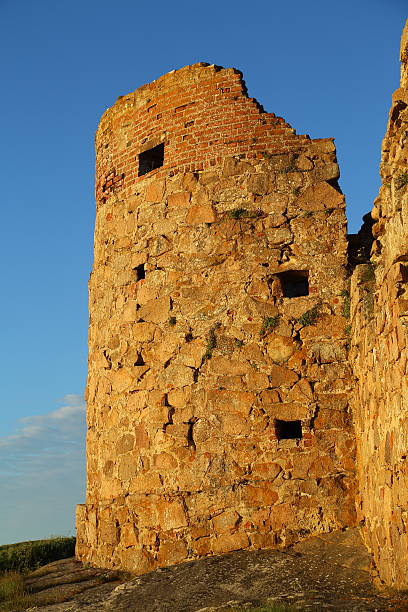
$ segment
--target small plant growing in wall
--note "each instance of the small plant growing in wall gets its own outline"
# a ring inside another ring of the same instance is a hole
[[[404,171],[406,172],[401,172],[395,179],[395,186],[397,189],[401,189],[408,184],[408,172]]]
[[[374,283],[375,279],[375,266],[373,262],[368,262],[370,263],[365,264],[360,274],[360,280],[364,283]]]
[[[374,301],[375,279],[375,264],[372,262],[370,262],[361,267],[360,280],[363,284],[364,295],[362,299],[362,311],[364,315],[367,320],[371,319],[373,314],[374,308]]]
[[[297,169],[294,163],[295,162],[291,162],[288,166],[280,171],[280,172],[284,174],[294,172],[298,171],[297,170]]]
[[[168,320],[168,324],[171,326],[175,326],[176,324],[176,317],[174,316],[170,316]]]
[[[314,325],[318,319],[320,315],[319,308],[319,304],[317,304],[301,315],[296,321],[304,327],[307,326]]]
[[[271,331],[276,328],[279,323],[280,315],[278,315],[274,316],[264,317],[263,320],[261,328],[260,333],[261,338],[268,334]]]
[[[365,316],[366,319],[371,319],[373,315],[374,309],[374,294],[372,288],[368,289],[363,298],[362,302],[363,308],[363,312]]]
[[[343,306],[342,313],[345,318],[350,318],[350,294],[348,290],[344,290],[340,293],[343,298]]]
[[[263,215],[263,212],[260,210],[249,210],[242,208],[236,208],[231,210],[227,213],[230,218],[237,220],[241,219],[246,218],[250,219],[257,218]]]
[[[208,333],[206,350],[203,356],[202,360],[203,362],[211,358],[213,353],[213,349],[217,346],[216,330],[221,326],[221,322],[217,322],[211,328]]]

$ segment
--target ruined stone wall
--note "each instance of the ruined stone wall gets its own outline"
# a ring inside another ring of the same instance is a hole
[[[77,557],[105,567],[120,567],[139,573],[188,559],[239,549],[277,546],[354,523],[354,438],[348,408],[351,384],[344,313],[346,294],[346,225],[343,196],[337,186],[338,168],[332,139],[310,140],[308,136],[298,136],[284,120],[264,112],[254,100],[247,97],[241,75],[236,70],[198,64],[171,73],[117,101],[102,117],[96,139],[97,158],[95,260],[90,282],[87,472],[87,504],[78,507]]]
[[[381,168],[382,186],[371,215],[375,221],[373,232],[375,238],[370,262],[357,267],[352,279],[352,327],[353,345],[351,356],[358,384],[354,404],[357,447],[357,462],[360,492],[357,505],[365,541],[372,552],[381,577],[386,583],[402,588],[408,588],[408,401],[407,378],[408,271],[408,23],[402,36],[401,51],[402,71],[400,88],[394,93],[386,135],[383,142]]]

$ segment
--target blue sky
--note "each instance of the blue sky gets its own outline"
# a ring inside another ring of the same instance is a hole
[[[84,500],[84,405],[81,399],[85,385],[87,344],[87,282],[92,263],[94,209],[93,192],[94,159],[92,138],[102,112],[120,96],[171,70],[200,61],[242,69],[250,95],[256,97],[268,111],[282,116],[300,133],[307,133],[314,138],[335,136],[341,170],[340,184],[347,198],[350,232],[359,229],[361,215],[370,209],[379,187],[378,164],[392,93],[399,81],[398,43],[407,13],[405,0],[345,0],[335,3],[325,0],[257,3],[240,0],[209,0],[198,3],[180,1],[96,0],[0,0],[0,51],[3,61],[0,106],[2,121],[1,171],[2,179],[2,233],[0,261],[3,290],[0,305],[2,327],[0,429],[0,544],[73,532],[75,504]]]

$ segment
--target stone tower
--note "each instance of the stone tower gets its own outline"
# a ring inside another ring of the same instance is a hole
[[[172,72],[120,99],[103,115],[96,137],[97,150],[95,260],[90,283],[90,310],[88,400],[88,479],[86,504],[78,508],[78,557],[94,564],[123,568],[139,573],[192,558],[244,548],[274,547],[354,523],[354,438],[348,407],[352,379],[347,359],[349,338],[345,313],[348,308],[345,201],[337,183],[339,173],[333,141],[299,135],[281,118],[265,112],[255,100],[247,97],[241,72],[201,63]]]

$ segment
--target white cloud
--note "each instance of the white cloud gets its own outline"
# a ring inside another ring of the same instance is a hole
[[[0,544],[28,539],[36,539],[57,533],[66,534],[73,531],[75,504],[83,502],[85,475],[85,404],[81,396],[71,394],[64,397],[64,404],[59,408],[46,414],[29,416],[19,420],[14,433],[0,438]]]

